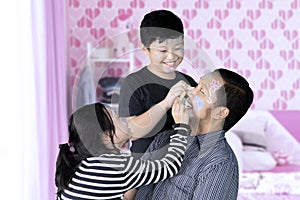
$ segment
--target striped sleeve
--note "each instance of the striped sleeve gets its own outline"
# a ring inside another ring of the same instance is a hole
[[[64,190],[62,197],[62,199],[120,199],[124,193],[130,189],[143,185],[157,182],[172,176],[178,172],[181,165],[187,144],[187,138],[188,130],[177,129],[175,135],[170,136],[171,140],[168,150],[164,157],[159,160],[147,160],[135,159],[134,157],[126,155],[104,154],[99,157],[93,157],[83,160],[73,176],[68,189]]]
[[[134,181],[133,181],[128,185],[128,189],[139,187],[143,185],[147,185],[153,183],[155,183],[173,176],[178,173],[182,163],[186,148],[187,144],[187,131],[179,128],[175,128],[176,134],[170,136],[170,143],[167,149],[167,152],[163,158],[159,160],[149,160],[135,159],[132,157],[130,157],[130,163],[132,163],[128,165],[129,170],[126,172],[128,176],[132,177]]]

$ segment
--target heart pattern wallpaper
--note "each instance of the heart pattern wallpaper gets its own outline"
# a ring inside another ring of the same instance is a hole
[[[163,9],[170,10],[180,17],[183,22],[185,30],[185,37],[198,48],[203,50],[215,66],[224,66],[246,77],[255,93],[255,99],[251,109],[264,110],[300,110],[300,5],[300,0],[254,0],[250,1],[242,0],[227,0],[223,1],[211,0],[153,0],[149,1],[137,0],[66,0],[66,27],[68,46],[68,66],[70,86],[74,86],[76,77],[86,63],[87,55],[87,44],[91,42],[92,46],[113,47],[116,42],[121,42],[117,35],[126,34],[128,40],[136,49],[140,48],[139,34],[138,29],[143,16],[152,10]],[[190,49],[186,46],[185,56],[187,59],[198,58],[191,61],[194,68],[203,66],[205,62],[197,50]],[[116,63],[115,67],[106,72],[105,76],[122,76],[129,73],[129,67],[125,64]],[[144,66],[149,61],[137,50],[133,57],[135,68]],[[194,69],[185,68],[183,62],[181,70],[197,79],[199,76],[195,74]],[[117,52],[125,52],[128,50],[122,48]]]

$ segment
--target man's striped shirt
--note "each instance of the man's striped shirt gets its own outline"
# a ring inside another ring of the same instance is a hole
[[[181,167],[178,173],[174,176],[158,183],[140,187],[136,196],[135,200],[161,200],[159,199],[168,200],[233,200],[237,199],[239,177],[238,168],[238,163],[234,153],[226,140],[224,131],[219,131],[189,138],[189,144]],[[151,155],[149,152],[159,149],[166,145],[169,141],[168,137],[170,133],[167,131],[158,135],[148,149],[145,155]],[[157,159],[160,157],[153,157],[159,154],[153,155],[151,157]]]

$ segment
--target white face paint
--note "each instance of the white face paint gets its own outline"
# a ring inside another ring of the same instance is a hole
[[[220,82],[214,79],[213,79],[211,83],[210,84],[209,92],[209,96],[207,100],[207,103],[212,104],[214,99],[216,98],[216,95],[215,94],[218,89],[220,89],[221,85]]]

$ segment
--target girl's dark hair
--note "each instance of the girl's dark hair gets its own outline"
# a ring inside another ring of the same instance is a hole
[[[150,12],[145,15],[140,25],[140,35],[142,44],[144,44],[148,49],[152,42],[158,39],[160,43],[161,42],[165,41],[167,39],[174,39],[184,35],[184,29],[183,24],[180,18],[176,15],[170,11],[166,10],[156,10],[151,12]]]
[[[254,94],[248,83],[246,79],[240,75],[232,71],[222,68],[214,70],[214,72],[218,73],[222,78],[225,84],[218,90],[217,97],[218,100],[215,106],[226,106],[229,110],[229,114],[226,118],[223,126],[223,130],[227,131],[235,125],[246,113],[250,107],[253,101]]]
[[[100,103],[96,103],[94,104],[86,105],[80,108],[70,116],[68,127],[69,135],[69,139],[68,143],[59,145],[59,149],[60,148],[56,163],[55,183],[57,187],[57,198],[60,197],[64,189],[68,188],[68,185],[77,168],[78,168],[82,160],[86,159],[86,158],[98,156],[103,153],[108,153],[112,151],[107,148],[102,141],[102,136],[104,135],[108,136],[114,145],[113,139],[115,134],[115,128],[111,117],[107,109]]]

